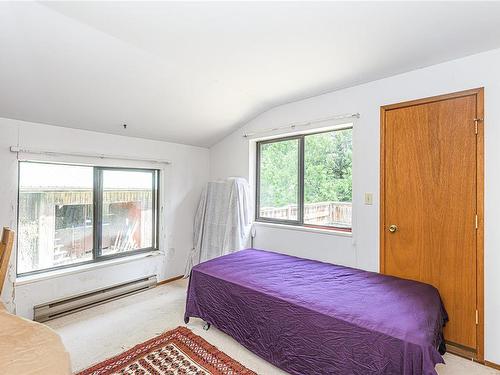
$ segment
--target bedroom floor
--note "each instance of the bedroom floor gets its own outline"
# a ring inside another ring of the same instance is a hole
[[[183,318],[185,298],[187,284],[186,280],[179,280],[147,291],[54,320],[46,323],[60,334],[71,356],[73,369],[76,372],[124,351],[139,343],[173,328],[184,325]],[[192,319],[187,326],[196,334],[201,336],[227,354],[249,368],[260,374],[269,375],[287,374],[278,369],[250,352],[228,336],[213,327],[208,331],[203,330],[203,321],[196,319]],[[437,370],[440,375],[477,375],[496,374],[500,375],[500,371],[495,370],[450,354],[445,354],[446,365],[438,365]]]

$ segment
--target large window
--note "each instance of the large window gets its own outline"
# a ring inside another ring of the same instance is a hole
[[[256,220],[261,221],[317,227],[332,228],[350,232],[352,225],[352,125],[331,131],[263,141],[257,143],[257,193]]]
[[[92,262],[149,251],[157,248],[158,234],[157,208],[158,204],[158,170],[113,168],[25,162],[19,162],[19,197],[17,274],[27,274]]]

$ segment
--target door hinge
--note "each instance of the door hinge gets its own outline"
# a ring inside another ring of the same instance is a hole
[[[484,119],[481,118],[474,118],[475,128],[475,134],[478,134],[478,123]]]
[[[475,229],[478,229],[478,216],[476,213],[475,218]]]
[[[478,310],[476,310],[476,311],[475,314],[476,312],[475,318],[476,316],[476,325],[480,324],[479,323],[479,317]]]

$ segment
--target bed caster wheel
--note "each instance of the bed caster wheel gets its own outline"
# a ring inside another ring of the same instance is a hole
[[[206,322],[204,326],[203,325],[203,330],[208,331],[210,329],[211,325],[210,323]]]

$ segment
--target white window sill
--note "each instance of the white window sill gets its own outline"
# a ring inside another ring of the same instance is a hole
[[[66,268],[58,270],[48,271],[43,273],[25,276],[16,277],[15,286],[19,286],[64,276],[74,274],[85,272],[96,269],[108,267],[119,264],[131,262],[153,256],[157,256],[164,253],[160,251],[152,251],[150,252],[117,258],[100,262],[82,265],[78,265],[74,267]]]
[[[330,235],[344,237],[352,237],[352,232],[346,232],[333,229],[314,228],[310,227],[294,225],[263,222],[255,221],[254,224],[256,226],[268,227],[273,228],[280,229],[297,231],[301,231],[320,234],[325,235]]]

